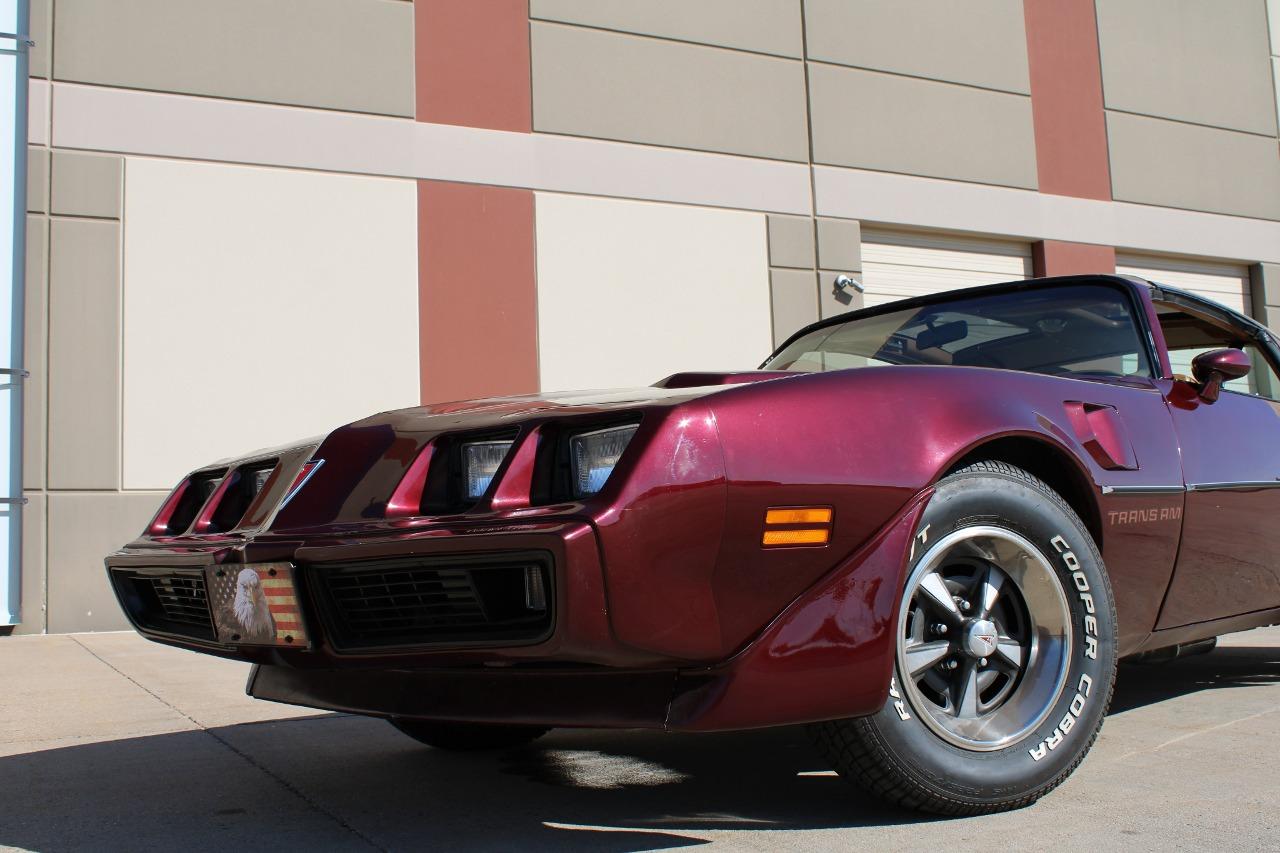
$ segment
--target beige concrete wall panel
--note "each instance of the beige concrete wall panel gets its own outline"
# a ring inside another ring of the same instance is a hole
[[[110,587],[103,561],[105,556],[137,537],[154,514],[165,496],[164,492],[136,492],[132,493],[52,493],[48,499],[48,631],[54,633],[126,629],[129,625]]]
[[[1037,183],[1031,103],[1028,97],[815,63],[810,68],[815,162],[1034,189]]]
[[[55,214],[119,219],[121,210],[123,174],[123,157],[63,151],[54,151],[51,165],[51,212]]]
[[[530,14],[533,18],[594,27],[797,58],[802,55],[803,45],[800,4],[794,0],[647,0],[530,0]]]
[[[418,404],[419,368],[416,185],[411,181],[137,158],[126,162],[124,316],[128,333],[123,350],[123,488],[168,489],[187,471],[221,458],[302,439],[383,410]],[[234,387],[238,414],[209,418],[209,394]]]
[[[1109,111],[1107,119],[1114,198],[1118,200],[1267,219],[1280,219],[1280,162],[1276,139]]]
[[[537,193],[536,210],[540,376],[543,390],[645,386],[679,370],[754,369],[773,349],[765,217],[760,214],[685,206]]]
[[[1261,320],[1270,310],[1280,310],[1280,264],[1264,263],[1251,265],[1250,272],[1253,315]]]
[[[1274,86],[1276,95],[1276,106],[1278,115],[1280,115],[1280,57],[1272,57],[1272,65]]]
[[[822,269],[818,274],[820,315],[824,319],[858,310],[868,305],[865,294],[855,288],[836,286],[835,282],[842,273]],[[863,276],[859,273],[852,277],[860,283]]]
[[[780,345],[794,332],[819,319],[817,281],[815,273],[810,270],[786,269],[771,269],[770,274],[770,283],[772,307],[773,343],[775,348]]]
[[[1038,240],[1048,239],[1212,257],[1280,261],[1280,222],[1121,202],[1113,202],[1054,195],[1024,190],[864,170],[819,166],[815,168],[815,206],[819,215],[861,219],[864,224],[870,222]]]
[[[32,212],[47,213],[49,202],[49,168],[50,154],[49,149],[31,146],[28,150],[27,189],[27,211]]]
[[[193,0],[58,0],[54,31],[57,47],[53,68],[55,79],[125,87],[412,117],[414,112],[413,5],[381,0]]]
[[[53,219],[50,236],[49,335],[49,489],[116,489],[120,484],[120,226],[117,222]]]
[[[28,86],[28,142],[32,145],[44,146],[49,144],[50,130],[50,109],[51,85],[47,81],[38,79],[31,79]]]
[[[52,0],[30,0],[29,27],[29,35],[34,44],[31,48],[29,56],[29,71],[31,77],[47,79],[52,30],[50,25]]]
[[[802,63],[785,59],[536,21],[531,26],[535,130],[548,132],[799,161],[808,159]]]
[[[22,563],[21,622],[15,629],[15,634],[39,634],[46,630],[46,574],[47,554],[46,527],[46,498],[42,493],[27,494],[28,503],[22,507]]]
[[[1265,5],[1257,0],[1098,0],[1097,9],[1105,99],[1107,108],[1275,136],[1277,126],[1273,85],[1267,74],[1266,59],[1269,53]]]
[[[813,219],[809,217],[770,215],[767,219],[768,230],[769,264],[776,267],[813,268],[815,264],[815,244]]]
[[[24,489],[40,489],[45,487],[48,374],[47,367],[48,254],[49,222],[45,217],[29,216],[27,222],[26,284],[25,289],[24,367],[31,374],[24,383],[23,471]]]
[[[846,272],[855,272],[862,270],[861,243],[861,229],[859,221],[824,218],[818,218],[817,223],[817,241],[819,266],[824,269]]]
[[[897,0],[804,0],[809,59],[1025,94],[1030,92],[1026,38],[1022,0],[970,0],[959,4],[950,0],[915,0],[907,4]]]

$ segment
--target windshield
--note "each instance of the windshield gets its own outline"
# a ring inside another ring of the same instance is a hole
[[[1058,375],[1151,376],[1151,369],[1126,296],[1120,289],[1099,285],[1075,285],[980,295],[864,317],[820,328],[793,341],[764,365],[764,369],[812,372],[887,365],[944,365],[997,368]]]

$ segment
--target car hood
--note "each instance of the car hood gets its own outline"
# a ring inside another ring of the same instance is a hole
[[[570,420],[596,423],[629,413],[675,409],[690,402],[751,383],[783,379],[797,374],[737,373],[675,374],[652,387],[538,394],[447,402],[384,412],[340,427],[328,435],[315,450],[313,459],[324,461],[299,497],[282,509],[273,527],[277,530],[379,517],[382,506],[426,445],[446,433],[467,433],[481,437],[531,428],[541,423]]]
[[[559,414],[577,414],[662,405],[669,406],[726,390],[732,386],[795,377],[796,373],[776,371],[738,371],[734,372],[704,372],[676,373],[648,387],[555,392],[486,398],[439,403],[384,412],[351,424],[350,427],[366,427],[386,422],[404,430],[427,429],[433,430],[467,428],[489,424],[506,424],[532,416],[554,417]]]

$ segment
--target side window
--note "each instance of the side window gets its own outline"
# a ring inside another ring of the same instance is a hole
[[[1241,345],[1223,341],[1220,345],[1170,350],[1170,360],[1174,374],[1190,377],[1192,373],[1191,364],[1193,359],[1202,352],[1221,347],[1235,346],[1243,350],[1249,357],[1253,366],[1249,374],[1245,377],[1225,383],[1222,387],[1227,390],[1280,401],[1280,380],[1266,355],[1253,344]]]
[[[1280,377],[1267,354],[1255,344],[1241,337],[1238,331],[1223,327],[1171,305],[1157,305],[1158,316],[1168,347],[1173,375],[1192,376],[1192,360],[1201,353],[1218,348],[1233,347],[1241,349],[1250,357],[1253,367],[1247,376],[1224,384],[1224,390],[1276,400],[1280,400]]]

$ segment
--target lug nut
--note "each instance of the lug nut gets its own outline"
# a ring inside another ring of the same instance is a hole
[[[938,623],[932,626],[932,630],[935,634],[940,635],[945,635],[948,631],[948,627],[942,623]]]
[[[985,667],[988,663],[988,659],[984,657],[980,659],[979,664],[981,666]]]
[[[955,601],[957,605],[961,611],[968,611],[970,608],[970,603],[966,600],[959,597],[955,597]]]
[[[945,662],[943,667],[948,670],[954,670],[958,668],[958,662],[952,659]]]

